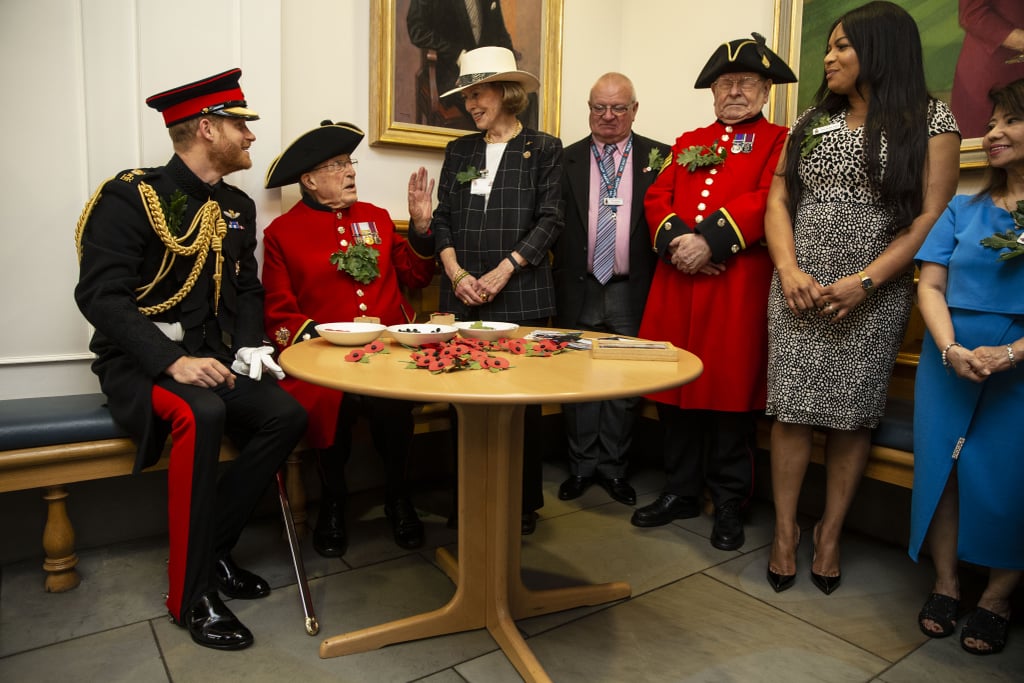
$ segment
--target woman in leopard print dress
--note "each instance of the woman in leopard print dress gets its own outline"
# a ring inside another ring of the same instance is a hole
[[[884,411],[888,380],[912,305],[912,258],[956,189],[960,135],[947,105],[930,97],[925,87],[919,35],[913,18],[890,2],[873,2],[848,12],[833,24],[824,61],[825,75],[813,105],[794,126],[767,202],[766,239],[776,269],[769,298],[768,414],[775,417],[771,439],[771,465],[776,524],[767,578],[777,592],[794,585],[799,531],[796,507],[812,448],[812,429],[826,431],[826,500],[821,520],[814,526],[811,577],[816,586],[828,595],[840,584],[839,540],[843,524],[868,457],[872,431]]]

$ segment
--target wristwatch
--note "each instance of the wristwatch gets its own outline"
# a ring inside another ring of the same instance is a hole
[[[874,283],[872,279],[867,275],[865,271],[860,271],[858,274],[861,280],[861,285],[865,292],[869,294],[874,290]]]

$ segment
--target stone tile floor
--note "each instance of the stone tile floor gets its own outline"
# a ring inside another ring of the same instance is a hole
[[[557,501],[557,488],[566,471],[549,463],[545,470],[546,502],[536,534],[523,540],[524,582],[536,588],[615,580],[630,582],[634,596],[620,602],[523,620],[518,625],[550,677],[558,683],[715,681],[856,682],[1024,681],[1024,625],[1017,614],[1005,653],[977,658],[962,651],[956,637],[932,641],[918,632],[915,616],[931,584],[930,566],[910,562],[904,549],[849,532],[843,542],[843,586],[831,596],[822,595],[809,581],[810,547],[805,541],[800,550],[800,574],[794,589],[775,595],[764,579],[773,522],[770,505],[757,502],[749,514],[746,545],[737,552],[717,551],[707,542],[713,520],[705,516],[654,529],[636,529],[629,524],[631,509],[610,500],[598,486],[574,502]],[[445,528],[446,492],[417,499],[427,526],[427,546],[419,552],[406,552],[393,545],[381,506],[367,497],[354,500],[350,550],[343,559],[321,559],[304,540],[304,557],[321,630],[317,637],[307,636],[290,561],[277,519],[261,519],[251,524],[235,553],[236,561],[268,578],[276,590],[265,601],[232,601],[231,608],[256,634],[256,645],[240,653],[221,653],[193,645],[186,632],[168,621],[162,599],[166,549],[161,537],[80,551],[81,587],[64,594],[44,594],[38,560],[4,565],[0,590],[0,681],[238,681],[502,683],[522,680],[486,631],[472,631],[324,661],[317,656],[320,638],[439,607],[452,596],[453,586],[433,562],[433,547],[455,544],[455,532]],[[662,476],[650,470],[632,478],[643,506],[656,496]],[[965,601],[977,595],[977,587],[966,586]]]

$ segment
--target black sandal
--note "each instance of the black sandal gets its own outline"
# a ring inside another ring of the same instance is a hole
[[[949,636],[955,631],[957,614],[959,609],[959,600],[949,596],[933,592],[929,595],[918,616],[918,624],[922,633],[932,638],[941,638]],[[941,631],[934,631],[927,628],[924,621],[929,620],[941,627]]]
[[[963,649],[972,654],[981,655],[995,654],[1001,652],[1004,648],[1006,643],[1009,625],[1008,619],[983,608],[978,607],[965,621],[961,634],[961,645]],[[981,649],[968,645],[964,642],[968,637],[989,645],[989,649]]]

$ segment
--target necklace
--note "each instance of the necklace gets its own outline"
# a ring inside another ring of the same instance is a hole
[[[515,128],[511,135],[505,140],[499,140],[495,138],[488,132],[484,137],[485,143],[492,144],[502,142],[507,142],[519,135],[523,128],[522,124],[517,118]]]

